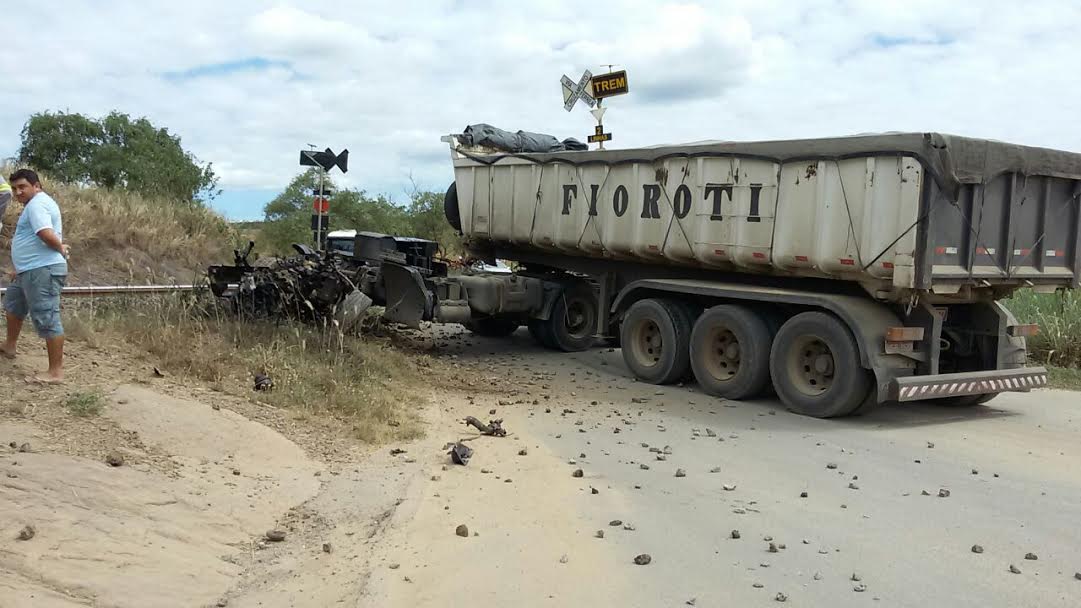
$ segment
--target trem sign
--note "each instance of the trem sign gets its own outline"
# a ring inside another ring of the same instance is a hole
[[[621,70],[591,77],[591,85],[593,98],[598,99],[602,99],[618,95],[627,94],[629,91],[626,70]]]

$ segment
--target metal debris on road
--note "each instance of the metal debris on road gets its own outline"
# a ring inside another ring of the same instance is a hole
[[[467,465],[474,452],[473,449],[461,442],[456,442],[451,448],[448,453],[455,464],[463,465]]]
[[[465,424],[472,426],[479,430],[482,435],[500,437],[505,437],[507,433],[502,426],[502,419],[492,420],[486,425],[476,418],[468,415],[465,419]]]

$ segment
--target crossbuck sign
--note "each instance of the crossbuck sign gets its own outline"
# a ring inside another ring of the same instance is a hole
[[[570,112],[573,108],[576,102],[580,99],[590,107],[592,108],[596,103],[592,95],[592,89],[591,85],[592,75],[589,70],[585,70],[581,78],[576,85],[566,74],[562,76],[561,81],[566,111]]]

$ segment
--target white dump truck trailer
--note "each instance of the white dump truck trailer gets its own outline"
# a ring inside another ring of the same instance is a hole
[[[707,393],[733,399],[751,398],[772,388],[790,410],[826,418],[860,412],[886,401],[936,400],[945,405],[976,405],[1006,391],[1025,391],[1047,385],[1046,369],[1026,366],[1025,338],[1038,328],[1018,322],[999,301],[1020,289],[1050,292],[1078,287],[1081,258],[1081,154],[931,133],[901,133],[812,140],[707,143],[622,150],[513,153],[464,143],[456,136],[447,136],[456,177],[445,197],[446,219],[463,234],[469,252],[481,260],[514,260],[518,271],[433,279],[403,268],[384,270],[388,293],[404,294],[386,312],[391,318],[463,322],[478,333],[502,336],[526,324],[539,344],[566,351],[584,350],[604,339],[620,345],[627,366],[639,380],[660,384],[694,378]]]

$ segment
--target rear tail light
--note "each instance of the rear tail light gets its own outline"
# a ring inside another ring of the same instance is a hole
[[[922,340],[924,337],[924,328],[920,327],[900,327],[891,327],[886,330],[886,340],[889,342],[913,342]]]
[[[1031,337],[1037,335],[1039,331],[1039,328],[1037,324],[1021,324],[1017,325],[1009,326],[1007,330],[1008,335],[1015,337]]]

